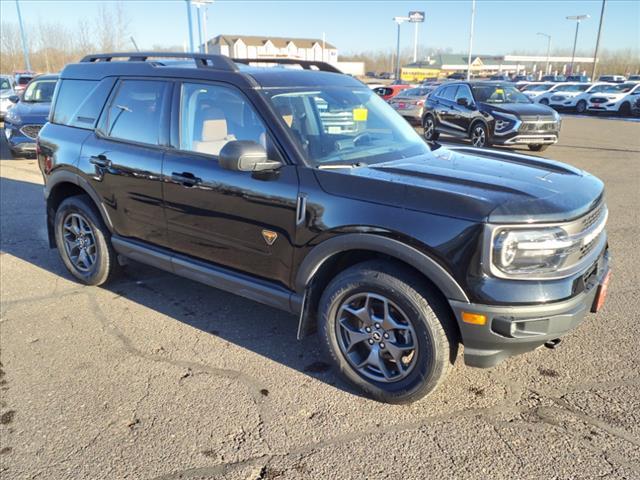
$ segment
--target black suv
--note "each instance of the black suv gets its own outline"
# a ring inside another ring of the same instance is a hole
[[[561,121],[558,113],[550,107],[533,102],[512,84],[486,81],[473,81],[469,82],[448,82],[430,94],[425,103],[423,117],[424,137],[429,141],[436,141],[442,133],[470,139],[475,147],[485,147],[494,144],[509,146],[527,145],[530,150],[540,151],[557,142],[560,130]]]
[[[489,368],[509,356],[555,342],[604,301],[609,270],[605,226],[607,215],[602,182],[585,172],[557,162],[507,153],[464,148],[430,150],[414,129],[364,84],[323,63],[281,59],[233,60],[217,55],[138,53],[93,55],[61,72],[50,120],[40,133],[37,152],[44,179],[49,240],[72,275],[87,285],[103,285],[130,258],[299,315],[298,337],[318,329],[321,343],[341,374],[376,399],[396,403],[413,401],[434,389],[456,357],[458,345],[463,343],[465,364]],[[304,68],[271,68],[268,64],[289,64]]]

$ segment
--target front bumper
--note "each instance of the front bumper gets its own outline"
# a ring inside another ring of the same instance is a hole
[[[518,145],[541,144],[555,144],[558,140],[558,134],[555,132],[552,133],[544,134],[518,134],[508,138],[502,138],[498,137],[493,140],[493,143],[500,145]]]
[[[476,367],[486,368],[494,366],[508,357],[536,349],[548,341],[561,337],[580,324],[591,310],[600,286],[609,272],[608,252],[606,250],[596,263],[596,267],[587,287],[583,292],[567,300],[545,304],[521,306],[498,306],[474,304],[455,301],[449,301],[461,330],[465,364]],[[466,323],[461,319],[463,311],[486,316],[486,323],[482,325]]]
[[[35,153],[36,149],[36,140],[24,134],[19,127],[9,123],[5,123],[4,128],[4,135],[11,150],[18,153],[28,154]]]

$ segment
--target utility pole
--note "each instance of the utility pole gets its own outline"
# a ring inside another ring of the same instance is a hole
[[[23,24],[21,14],[20,6],[18,0],[15,1],[16,5],[19,25],[23,50],[24,59],[26,70],[31,71],[31,67],[28,48],[26,35]]]
[[[590,15],[582,14],[583,15],[567,16],[566,19],[571,20],[576,20],[576,27],[574,41],[570,70],[569,74],[573,75],[576,48],[579,28],[580,23],[582,20],[590,18]]]
[[[201,12],[200,5],[196,3],[197,11],[197,17],[198,39],[198,52],[201,53],[203,52],[202,29],[201,20]]]
[[[605,9],[606,0],[602,0],[602,5],[599,24],[595,49],[593,61],[591,80],[594,81],[596,80],[596,75],[597,61],[598,54],[602,28]]]
[[[192,0],[191,3],[197,7],[198,17],[198,30],[199,44],[198,51],[202,53],[208,53],[208,46],[207,23],[208,22],[207,9],[209,4],[213,3],[213,0]],[[202,14],[202,20],[200,19]]]
[[[472,54],[473,36],[474,30],[475,8],[475,0],[472,0],[471,20],[470,27],[469,44],[467,72],[467,82],[471,77],[471,60]]]
[[[550,60],[550,52],[552,36],[548,34],[539,32],[536,34],[547,38],[547,46],[546,65],[545,74],[549,74]]]
[[[185,0],[187,8],[188,24],[189,38],[189,42],[190,52],[193,53],[194,51],[193,33],[192,30],[192,22],[191,1],[189,0]]]

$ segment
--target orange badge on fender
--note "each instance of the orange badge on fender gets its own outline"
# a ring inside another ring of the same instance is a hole
[[[273,245],[276,240],[278,236],[279,235],[275,232],[268,230],[262,230],[262,235],[265,241],[269,246]]]

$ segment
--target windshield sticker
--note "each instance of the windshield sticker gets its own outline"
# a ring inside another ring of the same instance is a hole
[[[363,122],[367,121],[368,113],[368,109],[364,108],[356,108],[352,110],[353,118],[353,120],[359,122]]]

